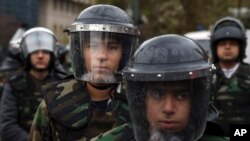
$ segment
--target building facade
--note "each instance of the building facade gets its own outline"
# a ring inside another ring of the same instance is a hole
[[[93,0],[40,0],[39,3],[39,14],[38,25],[46,27],[52,30],[56,35],[58,39],[61,43],[66,44],[68,43],[68,38],[66,33],[63,33],[63,30],[69,27],[75,19],[80,12],[86,7],[95,3]]]
[[[7,47],[9,41],[19,27],[22,27],[28,29],[32,27],[40,26],[48,28],[52,30],[56,35],[60,43],[64,44],[68,44],[68,39],[67,34],[63,33],[63,30],[69,26],[74,20],[79,13],[85,8],[90,5],[95,4],[95,0],[19,0],[0,0],[0,19],[1,17],[0,26],[0,35],[1,39],[0,42],[0,46]]]

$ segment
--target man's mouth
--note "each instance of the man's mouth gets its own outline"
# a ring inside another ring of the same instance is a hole
[[[103,72],[108,72],[110,70],[106,67],[102,66],[96,66],[98,67],[94,67],[93,70],[94,72],[105,73]]]
[[[231,52],[224,52],[224,55],[229,56],[231,55]]]
[[[178,123],[175,121],[160,121],[159,124],[161,129],[170,130],[175,130],[177,127]]]

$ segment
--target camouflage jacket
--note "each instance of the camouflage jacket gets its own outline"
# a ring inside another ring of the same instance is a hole
[[[113,129],[92,139],[90,140],[93,141],[136,141],[134,136],[133,131],[132,125],[130,122],[129,124],[125,124],[116,128]],[[229,138],[225,137],[218,136],[212,135],[204,135],[197,141],[229,141]]]
[[[42,99],[42,95],[40,94],[41,86],[44,84],[62,79],[63,76],[59,74],[51,73],[42,81],[36,79],[32,76],[26,71],[20,71],[15,74],[11,76],[6,83],[4,87],[3,95],[1,103],[1,118],[2,136],[3,140],[16,140],[23,141],[21,140],[28,141],[28,135],[34,115],[38,106]]]
[[[95,107],[86,90],[84,82],[76,80],[72,77],[69,77],[64,80],[58,83],[54,83],[48,87],[44,88],[45,92],[44,100],[41,104],[38,109],[35,117],[33,121],[32,126],[30,133],[30,139],[33,141],[51,140],[56,141],[69,141],[73,140],[86,141],[117,126],[125,123],[130,122],[128,107],[126,97],[124,93],[115,93],[111,95],[110,102],[105,110],[101,109]]]
[[[217,121],[225,123],[233,123],[237,124],[242,123],[250,123],[250,110],[249,112],[250,106],[250,66],[245,64],[240,64],[238,69],[236,71],[232,76],[231,78],[226,78],[224,74],[221,69],[217,66],[216,76],[216,80],[214,92],[214,104],[218,109],[220,113],[219,117],[218,117]]]

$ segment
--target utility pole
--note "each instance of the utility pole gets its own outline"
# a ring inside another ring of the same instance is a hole
[[[139,25],[140,23],[140,14],[138,0],[130,0],[131,7],[132,11],[132,18],[134,22],[135,25]]]
[[[237,5],[237,18],[239,18],[240,20],[241,16],[241,7],[242,1],[240,0],[238,0]]]

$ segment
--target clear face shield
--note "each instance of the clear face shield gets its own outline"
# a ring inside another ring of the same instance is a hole
[[[116,83],[121,81],[121,71],[134,51],[136,47],[137,43],[137,37],[134,35],[119,33],[110,32],[88,31],[84,31],[80,32],[75,32],[70,34],[71,43],[72,65],[73,63],[74,74],[76,79],[93,83]]]
[[[138,141],[142,141],[146,140],[151,141],[167,141],[171,140],[180,141],[193,141],[198,139],[202,134],[204,132],[208,108],[209,92],[209,87],[206,82],[205,78],[203,79],[197,80],[174,81],[152,82],[127,82],[128,90],[127,94],[135,132],[136,138]]]
[[[22,39],[21,47],[23,50],[23,51],[25,58],[31,53],[40,50],[45,50],[51,52],[55,52],[56,42],[56,40],[54,36],[50,34],[45,32],[38,31],[36,32],[31,33],[24,37],[23,41]]]

